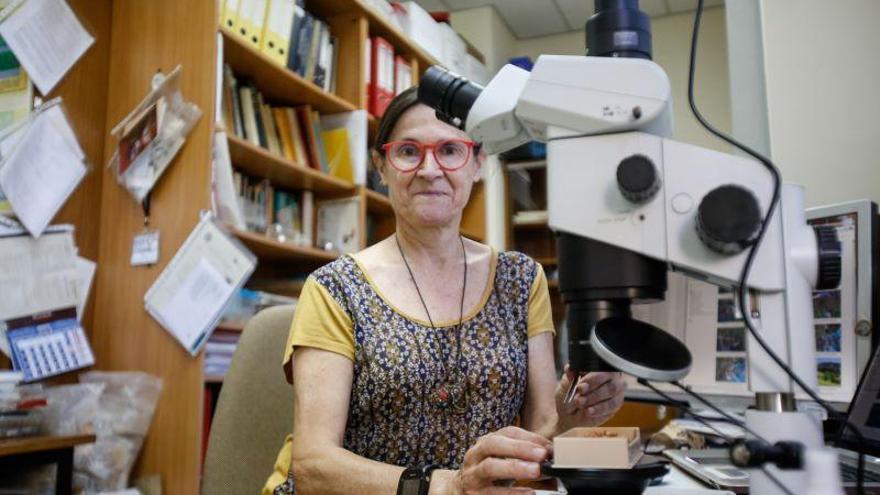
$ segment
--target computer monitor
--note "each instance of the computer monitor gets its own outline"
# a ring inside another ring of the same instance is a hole
[[[824,225],[836,228],[842,249],[842,274],[840,286],[836,289],[827,291],[817,291],[813,294],[818,378],[820,395],[828,400],[848,403],[853,397],[861,375],[872,355],[877,339],[875,330],[880,313],[880,246],[880,233],[877,204],[867,199],[807,209],[807,221],[814,226]]]
[[[848,411],[847,416],[848,421],[859,430],[864,439],[864,445],[860,444],[854,432],[850,429],[842,427],[835,445],[856,451],[863,450],[868,454],[880,457],[880,355],[880,346],[874,353],[863,375]]]
[[[842,243],[842,279],[840,288],[830,291],[821,291],[814,294],[815,337],[817,346],[817,373],[820,385],[819,392],[823,399],[840,404],[848,404],[853,397],[860,375],[871,355],[877,322],[880,317],[880,293],[878,279],[880,272],[880,250],[877,205],[871,201],[862,200],[807,209],[807,218],[812,225],[827,225],[836,227]],[[733,409],[744,408],[751,404],[753,395],[748,388],[747,331],[732,291],[670,271],[666,299],[663,303],[633,306],[634,316],[666,329],[686,343],[694,357],[693,369],[684,382],[700,392],[730,405]],[[651,399],[654,395],[635,383],[627,396],[636,399]],[[676,389],[660,387],[670,391]]]

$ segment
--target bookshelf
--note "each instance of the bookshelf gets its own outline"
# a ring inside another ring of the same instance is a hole
[[[290,106],[309,104],[322,115],[367,108],[366,71],[363,55],[368,36],[383,35],[413,67],[414,78],[437,61],[360,0],[306,0],[306,9],[326,21],[339,44],[335,92],[329,92],[270,60],[218,24],[220,6],[216,0],[128,2],[108,0],[69,0],[71,7],[97,41],[48,97],[61,95],[80,142],[93,167],[56,218],[55,223],[74,223],[79,253],[99,264],[83,321],[97,360],[96,369],[112,371],[139,370],[162,378],[165,386],[132,477],[160,474],[164,493],[198,494],[203,430],[211,412],[204,409],[205,387],[220,388],[223,378],[204,374],[204,355],[192,357],[145,312],[142,298],[197,223],[201,212],[212,208],[212,160],[218,65],[226,62],[236,74],[248,78],[272,104]],[[181,64],[182,96],[200,106],[203,114],[175,159],[151,194],[150,228],[160,231],[160,261],[152,267],[131,267],[131,239],[145,228],[142,209],[119,184],[106,166],[114,151],[108,132],[149,92],[151,78],[158,70],[166,73]],[[253,176],[264,178],[282,189],[312,191],[317,200],[350,197],[360,197],[361,247],[394,232],[394,213],[387,197],[270,152],[241,138],[227,137],[232,165]],[[337,254],[316,248],[282,243],[256,232],[231,232],[259,257],[259,290],[299,292],[291,281],[272,282],[272,277],[311,270],[336,258]],[[476,239],[485,239],[485,193],[479,183],[463,216],[462,232]],[[375,136],[379,120],[371,116],[368,121],[370,136]],[[218,62],[218,34],[222,41],[223,59]],[[368,221],[373,237],[366,238]],[[57,381],[76,381],[72,375]],[[223,329],[240,333],[241,327]]]

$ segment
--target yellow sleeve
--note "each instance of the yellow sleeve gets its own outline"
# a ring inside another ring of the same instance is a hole
[[[313,277],[309,277],[304,285],[297,303],[284,355],[283,364],[287,380],[292,383],[292,370],[291,361],[294,349],[298,347],[312,347],[337,353],[353,361],[355,353],[353,325],[351,318],[323,285],[317,282]]]
[[[531,286],[528,305],[528,318],[527,331],[528,339],[545,332],[550,332],[555,333],[549,296],[549,291],[546,276],[542,266],[536,263],[537,267],[537,272]]]

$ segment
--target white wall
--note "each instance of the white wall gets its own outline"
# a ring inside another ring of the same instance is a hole
[[[787,182],[795,182],[807,186],[807,205],[818,205],[863,198],[880,202],[880,71],[880,0],[844,0],[833,2],[814,0],[760,0],[764,40],[766,84],[771,154]]]
[[[693,20],[693,14],[680,14],[652,19],[653,60],[666,70],[673,90],[674,139],[728,152],[730,147],[708,134],[691,114],[687,99],[687,88],[689,53]],[[731,131],[730,90],[728,74],[727,41],[724,7],[706,9],[702,21],[695,88],[695,94],[698,107],[707,120],[721,130],[727,132]],[[536,58],[541,54],[583,55],[586,51],[584,31],[575,31],[569,33],[522,40],[517,40],[512,53]]]
[[[493,73],[505,64],[510,57],[510,49],[514,45],[515,39],[495,9],[490,6],[453,12],[451,16],[451,24],[455,30],[470,41],[485,57],[487,66]],[[490,156],[484,165],[483,178],[485,182],[486,202],[486,219],[487,243],[500,251],[506,248],[504,181],[504,174],[496,156]]]

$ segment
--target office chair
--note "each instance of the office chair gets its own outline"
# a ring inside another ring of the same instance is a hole
[[[205,495],[228,495],[259,494],[271,472],[285,437],[291,432],[293,421],[293,392],[284,375],[281,364],[295,306],[288,305],[269,308],[257,314],[246,325],[223,383],[213,418],[205,461],[201,493]]]

